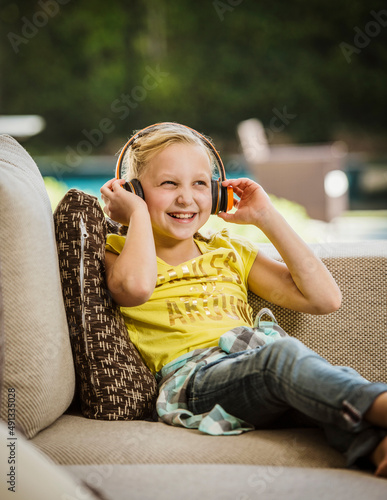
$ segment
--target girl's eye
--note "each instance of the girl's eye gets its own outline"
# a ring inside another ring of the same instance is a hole
[[[196,184],[204,186],[207,186],[207,183],[204,181],[196,181]]]
[[[175,185],[176,183],[172,181],[165,181],[161,184],[163,185],[166,184],[171,185]]]

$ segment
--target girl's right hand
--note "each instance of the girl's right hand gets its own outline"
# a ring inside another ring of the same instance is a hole
[[[271,213],[275,210],[269,197],[263,188],[259,184],[248,178],[241,178],[237,179],[229,179],[222,182],[222,186],[232,186],[234,193],[239,197],[239,201],[234,198],[234,206],[237,210],[232,213],[220,212],[217,216],[228,222],[239,224],[251,224],[255,225],[261,229],[267,225]]]
[[[135,194],[125,190],[122,186],[126,181],[123,179],[119,179],[113,178],[103,185],[100,190],[102,199],[105,205],[103,209],[106,214],[112,219],[117,222],[124,225],[129,225],[130,219],[135,211],[140,210],[145,210],[148,212],[147,206],[144,200]]]

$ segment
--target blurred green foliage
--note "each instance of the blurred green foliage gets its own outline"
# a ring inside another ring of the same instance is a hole
[[[46,0],[3,0],[0,10],[0,113],[5,114],[40,114],[46,119],[47,127],[43,133],[29,140],[29,148],[33,153],[45,154],[64,151],[67,146],[75,149],[84,139],[92,142],[93,154],[115,153],[118,145],[136,129],[157,121],[171,120],[185,123],[227,143],[226,148],[235,148],[235,128],[239,121],[257,116],[268,129],[275,109],[297,115],[285,128],[286,137],[296,142],[317,142],[331,140],[342,134],[385,134],[387,128],[383,103],[387,101],[386,69],[387,65],[387,28],[375,19],[370,11],[383,12],[387,23],[386,2],[378,0],[305,0],[258,2],[251,0],[197,1],[134,0],[130,2],[93,0],[64,1]]]

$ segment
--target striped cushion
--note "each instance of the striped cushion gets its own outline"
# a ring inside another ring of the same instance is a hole
[[[157,387],[155,379],[130,341],[123,319],[118,307],[112,300],[105,282],[104,269],[105,244],[107,229],[107,222],[96,197],[71,188],[57,207],[54,217],[63,292],[77,377],[77,391],[81,400],[81,409],[84,416],[90,418],[116,420],[127,419],[139,419],[149,416],[154,408]]]
[[[11,136],[2,135],[0,139],[0,230],[1,279],[3,307],[2,311],[5,340],[5,361],[2,393],[1,418],[7,419],[7,398],[9,390],[14,390],[16,410],[16,423],[29,439],[55,421],[68,407],[74,394],[75,378],[66,317],[62,297],[51,207],[40,172],[28,153]]]

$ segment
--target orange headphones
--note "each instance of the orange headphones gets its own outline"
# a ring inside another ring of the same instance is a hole
[[[153,128],[161,125],[177,125],[188,129],[198,136],[211,151],[215,157],[217,166],[220,176],[218,180],[213,179],[211,182],[212,204],[211,214],[216,214],[220,212],[228,212],[233,206],[233,192],[232,187],[226,187],[222,186],[222,181],[226,180],[225,169],[223,163],[219,154],[209,140],[195,130],[187,126],[172,122],[164,122],[151,125],[139,131],[126,143],[121,152],[116,165],[116,178],[121,179],[121,168],[125,154],[128,149],[134,142],[138,138],[145,134]],[[140,181],[137,179],[133,179],[123,185],[125,189],[139,196],[145,200],[144,193]]]

